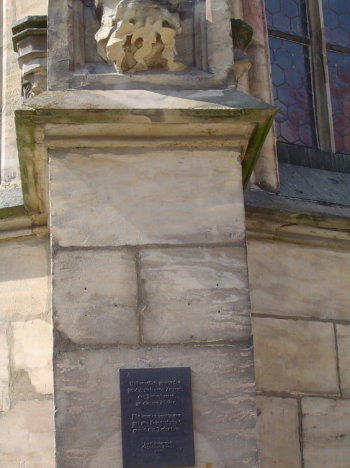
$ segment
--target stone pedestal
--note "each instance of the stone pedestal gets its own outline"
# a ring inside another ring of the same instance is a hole
[[[119,368],[190,367],[192,372],[196,467],[217,468],[257,467],[255,388],[246,256],[242,174],[242,159],[249,165],[256,139],[271,119],[273,111],[266,105],[241,93],[214,90],[176,93],[140,91],[108,91],[48,92],[28,101],[23,109],[17,111],[17,127],[24,179],[26,205],[38,215],[49,209],[52,241],[52,276],[57,467],[122,467],[119,387],[118,374]],[[50,185],[46,185],[46,157],[50,162]],[[39,174],[36,184],[29,184],[31,174]],[[50,194],[50,208],[47,204],[47,189]]]
[[[244,225],[240,166],[237,152],[214,147],[209,150],[183,144],[180,150],[175,139],[161,148],[136,149],[131,141],[126,148],[51,152],[51,184],[53,260],[53,297],[57,358],[55,362],[58,466],[121,467],[120,407],[117,371],[121,368],[188,366],[192,368],[196,463],[201,467],[211,463],[214,467],[253,466],[256,460],[254,382],[244,235]]]

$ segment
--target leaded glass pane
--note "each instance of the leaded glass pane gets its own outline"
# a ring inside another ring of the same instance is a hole
[[[270,46],[272,69],[272,77],[275,101],[275,105],[279,108],[276,118],[276,124],[277,138],[281,141],[307,146],[315,146],[315,137],[312,98],[309,60],[308,53],[308,47],[300,44],[277,38],[270,37]]]
[[[331,96],[332,102],[333,120],[336,148],[336,152],[350,154],[350,55],[343,54],[335,52],[328,52],[328,59],[330,79]]]
[[[307,34],[306,9],[305,0],[265,0],[267,22],[269,28],[279,31],[305,37]]]
[[[327,42],[344,47],[350,47],[350,0],[323,0],[326,37]]]

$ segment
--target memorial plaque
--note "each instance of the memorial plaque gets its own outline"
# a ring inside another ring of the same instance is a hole
[[[145,369],[120,369],[121,409],[123,456],[123,468],[159,468],[187,466],[194,466],[194,451],[191,382],[190,368],[149,368]]]

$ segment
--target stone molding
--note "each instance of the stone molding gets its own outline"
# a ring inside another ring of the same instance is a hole
[[[247,235],[249,239],[268,239],[276,241],[323,246],[331,248],[344,249],[348,250],[350,247],[350,219],[308,214],[307,213],[280,211],[282,210],[256,207],[246,205],[246,221]]]
[[[24,102],[22,107],[16,111],[17,134],[25,207],[26,212],[42,221],[49,211],[47,150],[63,148],[105,148],[137,146],[141,148],[148,146],[162,148],[177,146],[187,148],[195,147],[230,148],[241,153],[244,182],[247,183],[265,136],[273,120],[275,109],[264,103],[237,91],[230,92],[215,90],[208,91],[169,93],[158,93],[147,91],[106,91],[102,93],[90,91],[47,92]]]

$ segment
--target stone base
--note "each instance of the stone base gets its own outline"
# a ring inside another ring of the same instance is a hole
[[[255,427],[256,418],[255,395],[251,346],[237,344],[228,346],[181,346],[129,348],[125,347],[100,350],[83,350],[59,354],[55,366],[56,388],[56,404],[57,462],[59,467],[82,468],[122,467],[122,453],[120,423],[120,401],[118,375],[119,368],[175,367],[188,366],[192,368],[192,382],[196,467],[205,468],[257,468],[257,453]]]

